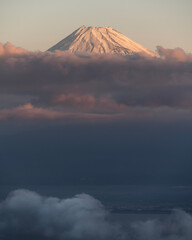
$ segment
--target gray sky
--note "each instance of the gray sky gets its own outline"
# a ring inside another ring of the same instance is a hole
[[[105,0],[89,1],[91,0],[73,0],[69,1],[61,0],[35,0],[31,1],[27,0],[1,0],[0,5],[0,42],[5,43],[8,41],[15,45],[20,46],[29,50],[40,50],[44,51],[65,37],[73,31],[82,25],[93,26],[110,26],[128,36],[128,37],[153,50],[159,45],[169,48],[181,47],[188,52],[192,51],[191,43],[192,35],[191,27],[192,19],[191,11],[192,7],[192,0],[137,0],[133,1],[129,0],[121,0],[117,1]]]

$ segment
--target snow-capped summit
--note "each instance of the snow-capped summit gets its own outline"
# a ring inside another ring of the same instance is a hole
[[[133,41],[124,35],[110,27],[91,27],[82,26],[71,34],[49,49],[47,51],[56,51],[54,50],[68,51],[80,53],[91,53],[102,54],[107,53],[114,54],[131,55],[137,53],[143,53],[152,56],[157,56],[157,54],[151,51],[139,44]]]

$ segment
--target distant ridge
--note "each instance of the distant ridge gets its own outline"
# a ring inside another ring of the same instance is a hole
[[[136,53],[143,53],[153,57],[158,55],[139,44],[133,41],[126,36],[117,31],[110,27],[95,27],[89,26],[91,27],[82,26],[71,34],[52,47],[47,50],[52,51],[58,50],[65,51],[70,51],[76,53],[92,53],[101,54],[108,53],[113,54],[132,55]]]

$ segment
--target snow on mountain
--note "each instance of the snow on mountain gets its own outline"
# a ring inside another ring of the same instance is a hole
[[[63,51],[70,51],[76,53],[91,53],[102,54],[107,53],[114,54],[131,55],[135,53],[143,53],[153,57],[158,55],[139,44],[133,41],[124,35],[110,27],[90,27],[82,26],[71,34],[49,49],[47,50],[50,51],[60,50]]]

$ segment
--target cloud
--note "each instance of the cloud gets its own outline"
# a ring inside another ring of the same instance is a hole
[[[88,102],[84,104],[80,103],[82,102],[81,96],[77,103],[77,99],[75,99],[75,103],[72,104],[76,104],[73,109],[81,108],[79,109],[82,111],[71,111],[71,109],[66,108],[66,111],[55,110],[41,107],[36,107],[30,103],[11,108],[5,109],[0,110],[0,121],[12,121],[16,120],[35,121],[39,121],[50,120],[48,121],[59,120],[69,121],[72,123],[79,122],[91,122],[89,121],[105,122],[124,121],[138,119],[155,119],[161,118],[163,121],[162,115],[165,115],[167,120],[172,120],[176,118],[179,120],[187,118],[188,119],[192,119],[192,115],[186,110],[180,109],[175,113],[172,109],[168,108],[160,108],[155,111],[148,108],[141,108],[139,107],[135,108],[129,107],[122,105],[118,105],[111,101],[105,100],[95,100],[94,98],[90,98],[92,103]],[[63,95],[56,104],[60,104],[60,100],[63,104]],[[73,100],[68,95],[67,102]],[[86,112],[81,112],[84,110]],[[87,97],[84,98],[87,100]],[[70,106],[71,108],[71,101]]]
[[[98,115],[102,113],[114,118],[114,113],[124,115],[125,119],[130,117],[132,112],[132,118],[137,118],[138,108],[140,113],[147,110],[143,117],[149,116],[148,112],[151,112],[150,116],[156,116],[156,112],[165,114],[164,108],[168,109],[172,112],[180,114],[182,108],[189,112],[186,114],[190,116],[192,103],[192,70],[191,54],[187,54],[182,50],[168,50],[158,46],[162,58],[147,58],[139,56],[101,55],[77,55],[67,52],[57,51],[53,53],[49,52],[27,52],[17,48],[10,44],[1,45],[0,68],[0,92],[7,99],[11,96],[17,97],[18,107],[12,100],[12,107],[10,101],[3,105],[3,109],[1,109],[1,119],[6,119],[2,115],[11,116],[11,112],[16,114],[22,105],[25,106],[27,101],[34,109],[27,112],[33,112],[36,117],[42,119],[42,114],[44,119],[58,119],[68,113],[79,113],[87,117],[90,114]],[[23,119],[30,119],[24,114]],[[174,58],[182,61],[171,61]]]
[[[20,189],[11,192],[5,200],[0,203],[0,231],[1,237],[6,240],[12,237],[15,239],[23,239],[23,237],[29,239],[33,238],[38,239],[68,239],[73,240],[78,239],[89,240],[100,239],[104,240],[111,239],[118,240],[122,239],[126,240],[130,239],[141,240],[152,240],[156,239],[161,240],[192,240],[192,216],[189,214],[181,210],[175,210],[169,215],[167,215],[162,218],[153,217],[146,221],[128,221],[121,226],[121,223],[116,221],[111,221],[110,215],[105,209],[101,202],[86,194],[79,194],[71,198],[61,199],[54,197],[45,197],[28,190]]]
[[[24,48],[17,47],[8,42],[7,43],[3,45],[3,44],[0,43],[0,56],[15,55],[19,55],[27,53],[27,50],[23,49]]]
[[[152,240],[156,239],[161,240],[188,240],[192,239],[192,216],[189,214],[181,210],[174,210],[172,214],[170,215],[163,221],[155,219],[150,220],[143,222],[137,222],[133,224],[133,229],[134,227],[137,237],[137,239],[142,240]]]
[[[160,56],[167,58],[165,59],[170,59],[179,61],[183,62],[188,61],[192,61],[192,54],[190,53],[187,54],[182,48],[168,49],[166,49],[161,46],[157,46],[157,50]]]
[[[69,94],[62,94],[51,96],[46,97],[48,98],[39,98],[39,103],[43,103],[46,105],[63,107],[69,111],[71,109],[75,110],[79,110],[89,112],[98,112],[96,113],[103,112],[109,113],[112,112],[123,112],[130,109],[127,106],[123,104],[119,104],[115,101],[109,97],[103,97],[97,98],[94,96],[90,94],[81,95],[76,93],[71,93]]]
[[[63,117],[62,113],[57,112],[45,109],[39,108],[35,108],[32,104],[28,103],[27,104],[10,109],[6,109],[0,110],[0,120],[13,119],[50,119],[61,118]]]
[[[31,103],[27,103],[27,104],[16,107],[9,109],[4,109],[0,110],[0,120],[77,120],[81,120],[85,119],[89,120],[94,119],[103,119],[103,120],[109,117],[111,117],[105,114],[97,114],[91,113],[93,114],[87,114],[85,113],[83,114],[80,112],[75,113],[71,112],[64,112],[56,111],[49,109],[34,107]]]
[[[106,220],[107,214],[102,204],[97,200],[86,194],[80,194],[68,199],[61,199],[53,197],[43,197],[34,192],[27,190],[18,190],[11,192],[7,199],[0,204],[0,233],[6,240],[10,236],[14,236],[14,238],[25,236],[27,238],[32,236],[36,239],[44,237],[48,239],[81,239],[85,240],[96,239],[121,239],[121,234],[117,227],[111,224]]]

